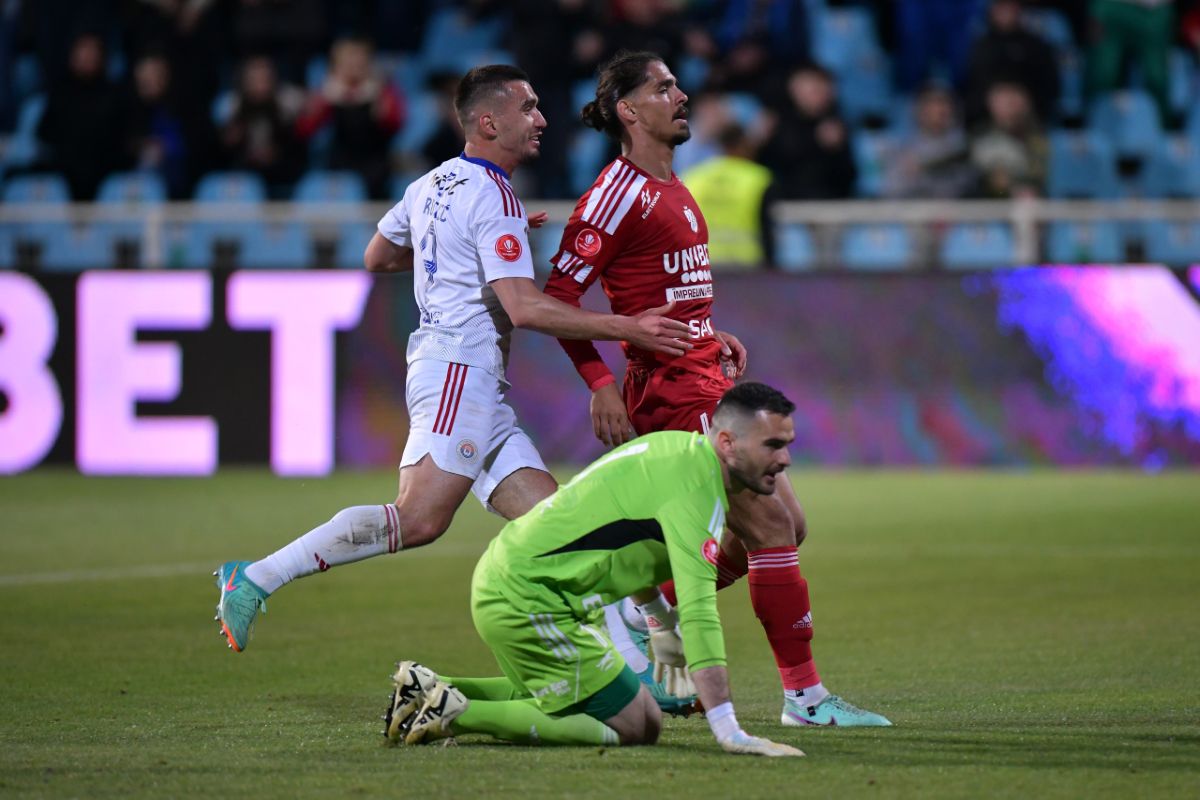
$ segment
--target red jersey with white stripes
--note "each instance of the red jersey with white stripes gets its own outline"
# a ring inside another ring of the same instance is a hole
[[[631,366],[648,367],[665,364],[704,374],[720,374],[720,343],[715,337],[711,314],[713,287],[708,252],[708,228],[695,199],[674,173],[665,183],[651,176],[621,156],[605,168],[590,189],[580,198],[563,234],[558,253],[551,260],[555,268],[547,282],[545,293],[578,307],[583,294],[598,278],[615,314],[633,315],[675,300],[672,317],[689,324],[692,350],[680,358],[657,354],[621,343]],[[591,341],[559,340],[589,387],[594,389],[614,379]]]

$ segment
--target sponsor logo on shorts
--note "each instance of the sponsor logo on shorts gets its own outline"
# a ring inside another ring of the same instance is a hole
[[[496,241],[495,250],[498,256],[502,259],[509,262],[514,262],[518,260],[522,253],[522,248],[518,239],[513,234],[505,234]]]
[[[458,443],[456,449],[459,456],[463,459],[469,461],[473,459],[477,454],[478,450],[474,442],[468,439],[464,439]]]
[[[559,696],[564,696],[571,690],[567,680],[561,680],[542,688],[534,690],[532,695],[536,698],[540,698],[552,693]]]
[[[719,549],[719,544],[715,538],[709,538],[702,544],[702,554],[706,561],[716,566]]]
[[[578,255],[586,259],[594,256],[601,250],[602,244],[602,240],[597,232],[589,228],[586,228],[577,235],[575,242],[575,250]]]

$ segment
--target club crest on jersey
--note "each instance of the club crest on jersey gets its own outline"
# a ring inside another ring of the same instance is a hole
[[[717,563],[717,558],[719,550],[719,544],[715,538],[708,538],[703,544],[701,550],[704,559],[715,566]]]
[[[589,228],[586,228],[577,235],[575,242],[575,250],[578,255],[586,259],[594,256],[601,250],[602,244],[602,240],[597,232]]]
[[[464,439],[458,443],[456,449],[459,456],[463,459],[467,461],[474,459],[478,452],[477,447],[474,442],[468,439]]]
[[[518,239],[513,234],[505,234],[496,241],[495,247],[495,251],[500,258],[508,262],[514,262],[518,260],[522,253],[522,248]]]
[[[685,218],[686,218],[693,233],[698,232],[698,221],[693,211],[688,207],[684,205],[683,210]]]

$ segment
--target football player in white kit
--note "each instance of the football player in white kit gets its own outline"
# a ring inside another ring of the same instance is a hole
[[[537,106],[538,99],[522,70],[497,64],[473,69],[462,78],[454,104],[466,138],[465,152],[435,168],[408,187],[403,198],[384,216],[363,257],[371,272],[413,272],[421,327],[409,337],[406,397],[412,426],[400,464],[398,496],[393,504],[348,507],[278,551],[258,561],[228,561],[215,572],[221,592],[216,617],[232,650],[245,649],[255,617],[269,595],[290,581],[341,564],[428,544],[443,534],[469,491],[506,519],[517,518],[558,487],[526,434],[517,426],[514,412],[504,401],[506,364],[511,329],[519,326],[562,338],[626,340],[638,347],[679,356],[689,347],[687,325],[667,318],[668,305],[632,317],[587,312],[547,296],[535,284],[528,237],[529,220],[508,179],[516,166],[538,155],[545,120]]]

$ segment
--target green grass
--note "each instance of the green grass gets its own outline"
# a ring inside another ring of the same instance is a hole
[[[670,720],[657,748],[520,748],[464,737],[457,748],[385,748],[378,733],[391,663],[412,656],[446,672],[493,674],[497,668],[470,625],[467,591],[472,564],[499,524],[470,502],[442,541],[429,548],[336,569],[279,591],[245,655],[228,652],[211,619],[217,594],[208,572],[222,559],[260,556],[347,505],[391,499],[395,473],[345,474],[321,481],[278,480],[257,472],[227,472],[212,480],[85,479],[65,472],[44,471],[0,481],[0,796],[149,796],[674,797],[1198,796],[1200,785],[1200,480],[1196,474],[799,472],[793,475],[813,530],[800,555],[813,595],[818,666],[827,685],[857,703],[887,714],[897,726],[886,730],[793,730],[779,726],[779,689],[770,654],[742,585],[721,594],[738,716],[747,730],[801,745],[809,758],[782,763],[721,754],[702,719]]]

